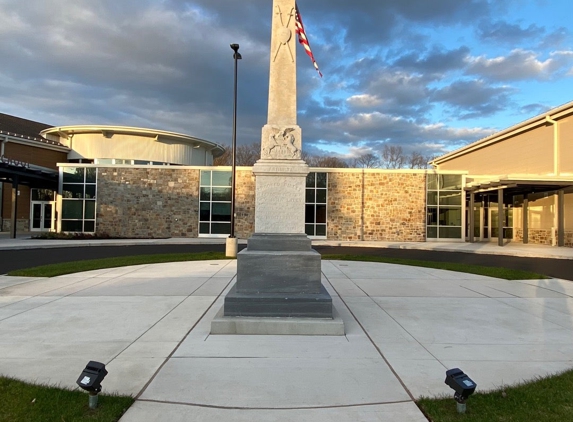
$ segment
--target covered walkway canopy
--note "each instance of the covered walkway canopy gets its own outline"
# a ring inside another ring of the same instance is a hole
[[[497,192],[498,198],[498,227],[503,228],[503,217],[504,197],[508,197],[518,195],[524,195],[523,210],[523,243],[528,243],[528,210],[529,196],[534,194],[543,193],[555,193],[558,199],[557,214],[557,242],[558,246],[564,246],[565,242],[564,207],[564,197],[565,193],[573,192],[573,177],[554,177],[550,176],[544,177],[510,176],[505,176],[494,179],[477,181],[468,184],[464,189],[469,196],[469,209],[473,211],[476,195]],[[501,228],[498,232],[498,242],[499,246],[503,246],[504,242],[503,231]],[[470,228],[474,226],[474,213],[469,211],[468,215]],[[470,242],[474,242],[474,234],[473,230],[469,230]]]
[[[11,226],[11,231],[10,238],[16,238],[17,214],[17,209],[18,185],[26,185],[32,188],[47,189],[57,190],[58,186],[58,171],[7,158],[2,156],[0,159],[0,182],[8,183],[12,183]]]

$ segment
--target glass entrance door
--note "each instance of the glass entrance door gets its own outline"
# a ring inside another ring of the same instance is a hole
[[[503,227],[502,227],[504,239],[513,240],[513,207],[510,205],[505,205],[503,211]],[[489,211],[489,222],[490,220],[489,234],[490,240],[494,241],[498,239],[499,232],[498,215],[498,204],[492,202]]]
[[[30,231],[51,231],[54,227],[54,215],[55,193],[49,189],[39,189],[33,188],[31,190],[30,223]]]
[[[53,212],[54,204],[51,202],[46,202],[32,201],[31,208],[31,231],[48,231],[52,230],[53,226]]]

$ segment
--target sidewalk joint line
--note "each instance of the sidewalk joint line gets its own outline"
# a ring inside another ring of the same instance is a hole
[[[399,382],[405,391],[414,403],[416,401],[413,395],[401,378],[393,367],[384,355],[376,343],[375,343],[370,335],[340,294],[333,286],[333,288],[337,293],[339,298],[346,307],[359,326],[360,326],[366,336],[382,358],[390,370]],[[328,277],[323,274],[328,281]],[[371,300],[373,299],[368,296]]]
[[[225,290],[236,278],[236,274],[235,274],[211,303],[203,313],[177,344],[177,345],[171,352],[164,360],[156,371],[139,392],[134,398],[136,401],[140,399],[141,395],[143,394],[159,373],[167,363],[170,360],[181,345],[189,335],[203,319],[222,295]]]
[[[138,399],[138,401],[142,402],[164,404],[177,405],[206,408],[228,410],[273,410],[286,411],[297,410],[330,409],[364,407],[377,406],[381,405],[402,404],[411,403],[411,400],[407,400],[383,402],[378,402],[355,404],[334,405],[316,406],[285,407],[244,407],[224,406],[182,402],[157,400],[153,399]]]

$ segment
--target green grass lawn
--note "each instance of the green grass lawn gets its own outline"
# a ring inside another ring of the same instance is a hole
[[[11,276],[40,277],[51,277],[68,274],[93,270],[136,265],[173,262],[189,261],[226,259],[224,253],[220,252],[203,252],[199,253],[183,253],[167,254],[145,255],[118,257],[78,261],[53,264],[12,271],[7,274]]]
[[[506,268],[471,265],[451,262],[438,262],[406,259],[369,255],[334,255],[324,254],[321,259],[328,260],[344,260],[355,261],[374,262],[414,266],[468,273],[510,280],[541,279],[548,278],[543,275],[521,270],[517,270]]]
[[[12,271],[7,274],[13,276],[40,277],[51,277],[79,272],[101,269],[134,265],[188,261],[226,259],[223,252],[204,252],[202,253],[185,253],[129,256],[79,261],[41,266]],[[525,271],[505,268],[470,265],[455,263],[426,261],[366,255],[332,255],[324,254],[321,259],[328,260],[342,260],[376,262],[423,267],[469,273],[504,279],[511,280],[538,279],[548,278],[543,275]]]
[[[453,396],[446,398],[428,398],[420,399],[417,404],[431,422],[540,422],[573,421],[573,405],[570,394],[573,390],[573,369],[562,374],[532,382],[487,393],[476,393],[469,398],[467,414],[458,414]],[[100,395],[98,408],[93,410],[88,408],[88,395],[80,391],[73,391],[52,387],[29,384],[9,378],[0,377],[0,422],[116,422],[134,402],[132,397]]]
[[[30,384],[5,377],[0,377],[0,422],[78,422],[82,421],[97,422],[116,422],[134,402],[133,397],[121,396],[111,396],[100,394],[98,408],[91,410],[88,405],[88,394],[81,391],[74,391],[53,387]]]
[[[467,402],[467,414],[458,414],[456,410],[456,404],[453,398],[453,390],[451,398],[437,399],[423,399],[418,401],[418,405],[430,420],[434,422],[540,422],[573,421],[573,369],[558,375],[541,379],[534,382],[512,387],[508,387],[489,393],[477,393],[471,396]],[[479,388],[479,379],[474,379],[477,383]]]

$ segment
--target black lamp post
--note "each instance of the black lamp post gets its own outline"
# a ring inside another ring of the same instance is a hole
[[[235,204],[236,164],[236,132],[237,110],[237,80],[238,60],[242,59],[241,53],[238,53],[239,48],[239,44],[231,44],[230,46],[234,53],[233,57],[234,59],[234,95],[233,118],[232,152],[232,188],[231,211],[231,227],[230,238],[235,238]]]

